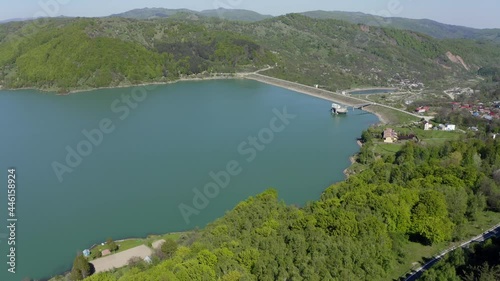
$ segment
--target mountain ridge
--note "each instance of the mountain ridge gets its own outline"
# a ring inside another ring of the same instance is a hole
[[[298,13],[312,18],[321,19],[334,19],[346,21],[355,24],[360,24],[413,31],[425,34],[440,39],[459,39],[486,40],[495,42],[500,44],[500,28],[478,28],[442,23],[438,21],[430,19],[414,19],[399,17],[385,17],[359,12],[335,11],[314,10]],[[229,9],[221,8],[198,11],[187,9],[149,8],[140,8],[106,16],[107,17],[118,17],[134,19],[176,18],[187,19],[212,18],[217,18],[226,20],[248,22],[255,22],[278,17],[280,16],[265,15],[254,11],[242,9]],[[23,21],[31,19],[16,18],[0,21],[0,24],[16,21]]]
[[[176,17],[139,20],[118,17],[98,18],[68,18],[50,19],[39,29],[29,29],[29,22],[13,23],[0,25],[0,84],[10,88],[33,87],[49,90],[58,89],[83,89],[141,83],[171,81],[187,75],[254,70],[270,65],[276,66],[265,74],[275,77],[310,85],[321,85],[330,90],[344,89],[363,86],[387,86],[395,80],[408,79],[425,83],[438,83],[449,78],[463,80],[474,78],[480,68],[490,66],[500,66],[500,47],[491,43],[480,43],[469,40],[439,40],[417,32],[359,25],[332,19],[316,19],[298,14],[291,14],[250,23],[200,17],[196,20]]]
[[[461,39],[484,40],[489,40],[500,43],[500,28],[491,28],[481,29],[457,25],[447,24],[429,19],[414,19],[399,17],[384,17],[358,12],[332,11],[317,10],[298,13],[312,18],[323,19],[334,19],[347,21],[354,24],[364,24],[372,26],[377,26],[393,28],[418,32],[440,39]],[[263,15],[253,11],[238,9],[228,9],[220,8],[212,10],[196,11],[184,9],[179,9],[183,12],[194,15],[206,17],[217,17],[223,19],[250,22],[265,20],[274,17],[269,15]],[[128,11],[124,13],[111,15],[113,17],[123,17],[141,19],[146,19],[145,15],[149,15],[149,18],[154,17],[154,12],[163,8],[145,8]],[[175,14],[176,9],[163,9],[166,16],[171,16]]]

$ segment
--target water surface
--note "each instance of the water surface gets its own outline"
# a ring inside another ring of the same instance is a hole
[[[355,141],[368,126],[377,122],[376,116],[358,110],[351,112],[345,117],[332,117],[329,111],[331,102],[253,81],[239,80],[189,82],[160,86],[148,91],[144,100],[133,109],[125,102],[133,88],[96,90],[91,92],[61,96],[26,90],[0,92],[0,171],[4,174],[0,208],[1,224],[6,224],[7,168],[17,168],[18,183],[17,192],[17,275],[7,274],[6,241],[0,237],[1,270],[0,280],[20,280],[26,277],[37,278],[49,277],[69,269],[76,253],[109,237],[116,239],[179,231],[202,227],[235,206],[238,202],[272,187],[277,189],[286,203],[302,205],[308,201],[318,199],[322,191],[331,184],[345,179],[342,172],[349,164],[349,156],[359,151]],[[189,218],[189,225],[179,211],[179,204],[193,205],[194,189],[202,190],[205,185],[213,181],[209,173],[224,170],[230,161],[236,161],[241,166],[241,174],[231,177],[229,185],[210,201],[207,207]],[[76,150],[79,144],[87,139],[81,130],[91,131],[98,128],[103,119],[109,119],[115,131],[104,135],[101,144],[92,147],[92,152],[70,173],[64,173],[60,183],[52,166],[55,161],[66,166],[67,146]],[[282,111],[286,107],[289,114],[296,115],[251,161],[247,161],[250,155],[240,153],[238,149],[242,142],[268,128],[276,115],[275,110]],[[129,114],[125,116],[125,107],[129,108]]]

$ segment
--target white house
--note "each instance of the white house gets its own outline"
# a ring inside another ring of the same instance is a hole
[[[450,124],[446,124],[444,130],[447,131],[455,131],[456,129],[456,125]]]
[[[427,122],[424,124],[424,130],[427,131],[432,129],[433,127],[433,125],[431,123]]]

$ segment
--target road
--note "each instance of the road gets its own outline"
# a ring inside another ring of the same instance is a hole
[[[265,83],[286,88],[292,90],[335,102],[338,102],[348,106],[354,106],[366,104],[376,105],[382,107],[397,111],[422,119],[422,118],[428,121],[434,118],[433,117],[423,116],[406,111],[401,109],[386,105],[377,103],[367,100],[356,97],[350,96],[346,96],[333,92],[326,90],[313,87],[281,79],[259,74],[259,72],[266,70],[271,68],[267,68],[256,72],[250,73],[244,73],[242,77],[259,81]]]
[[[500,234],[500,223],[479,235],[463,243],[458,246],[454,246],[442,252],[431,260],[425,264],[421,267],[405,275],[405,277],[402,277],[401,280],[408,281],[414,281],[418,279],[425,271],[429,269],[439,261],[447,254],[451,252],[460,247],[462,248],[467,247],[471,244],[477,242],[482,242]]]

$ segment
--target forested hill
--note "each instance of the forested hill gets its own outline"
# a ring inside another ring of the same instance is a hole
[[[448,78],[467,79],[476,75],[479,68],[487,66],[500,66],[500,49],[497,45],[464,40],[439,40],[414,32],[372,27],[335,20],[319,20],[296,14],[291,14],[252,23],[235,22],[218,19],[191,19],[187,18],[139,20],[120,18],[101,18],[51,19],[35,22],[14,22],[0,25],[0,84],[7,88],[34,87],[46,89],[71,89],[123,85],[145,82],[174,80],[183,75],[254,70],[270,65],[278,65],[266,74],[311,85],[318,84],[332,90],[360,86],[386,86],[389,79],[411,79],[423,82],[434,81],[444,81]]]
[[[333,19],[342,20],[357,24],[364,24],[374,26],[381,26],[405,30],[409,30],[421,33],[440,39],[461,39],[484,40],[489,40],[500,43],[500,29],[481,29],[445,24],[427,19],[412,19],[396,17],[384,17],[356,12],[326,11],[308,11],[301,14],[314,18],[323,19]]]
[[[162,18],[190,16],[193,18],[198,17],[214,17],[222,19],[237,21],[252,22],[259,21],[273,17],[269,15],[263,15],[253,11],[240,9],[229,9],[221,8],[209,10],[204,10],[199,12],[187,9],[177,9],[155,8],[144,8],[142,9],[137,9],[118,14],[111,15],[111,17],[119,17],[135,19],[149,19]]]
[[[381,158],[376,155],[363,156],[363,162],[368,163],[367,169],[344,182],[328,188],[320,199],[302,208],[286,205],[278,199],[276,192],[271,190],[240,203],[231,211],[205,228],[179,240],[179,247],[170,247],[157,252],[153,264],[133,263],[130,267],[111,273],[104,273],[89,277],[89,281],[168,280],[190,281],[200,280],[395,280],[409,270],[416,257],[421,258],[414,251],[423,250],[416,243],[427,245],[447,245],[443,242],[460,241],[466,238],[466,230],[485,214],[485,210],[500,211],[500,181],[498,176],[500,165],[500,142],[491,140],[464,139],[436,146],[408,143],[396,154]],[[364,146],[371,153],[370,140]]]
[[[334,19],[341,20],[356,24],[362,24],[374,26],[380,26],[413,31],[425,34],[440,39],[457,39],[490,40],[500,43],[500,29],[479,29],[462,26],[450,25],[427,19],[413,19],[397,17],[385,17],[357,12],[329,11],[317,10],[319,11],[308,11],[300,14],[313,18],[322,19]],[[165,18],[170,17],[192,15],[206,17],[216,17],[230,20],[256,22],[273,17],[269,15],[263,15],[253,11],[237,9],[226,9],[222,8],[211,10],[207,10],[199,12],[185,9],[145,8],[143,9],[137,9],[122,13],[112,15],[112,17],[119,17],[139,19]]]

